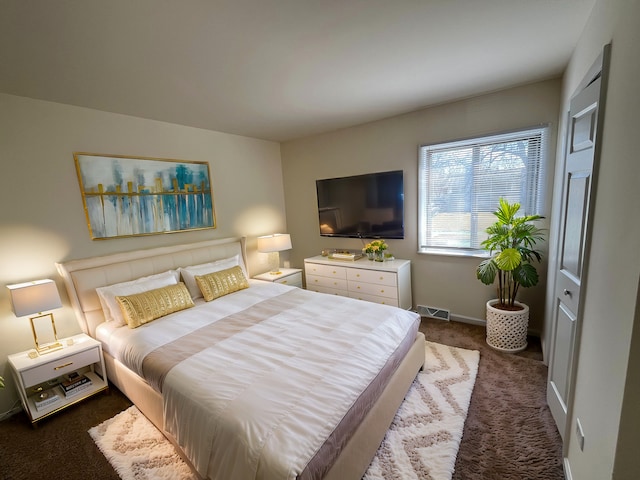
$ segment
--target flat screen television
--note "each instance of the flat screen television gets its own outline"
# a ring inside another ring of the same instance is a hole
[[[316,180],[320,236],[336,237],[404,239],[404,209],[403,170],[398,170],[343,177]]]

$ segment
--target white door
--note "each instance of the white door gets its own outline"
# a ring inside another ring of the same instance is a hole
[[[597,159],[597,141],[602,128],[602,117],[599,112],[603,102],[604,91],[602,74],[605,70],[603,64],[608,65],[608,45],[603,56],[586,80],[587,86],[580,90],[571,100],[568,126],[566,155],[565,159],[558,259],[555,271],[555,285],[552,340],[547,391],[547,400],[561,436],[565,437],[568,408],[571,400],[571,388],[577,360],[576,349],[580,334],[582,281],[586,272],[585,255],[589,242],[590,224],[589,220],[590,208],[593,203],[594,163]]]

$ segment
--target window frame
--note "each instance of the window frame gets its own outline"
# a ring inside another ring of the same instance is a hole
[[[526,188],[520,191],[520,197],[526,191],[527,203],[523,202],[522,215],[537,214],[543,216],[546,202],[546,171],[549,160],[550,124],[546,123],[533,126],[449,141],[424,144],[419,145],[418,152],[418,254],[433,254],[451,256],[482,257],[488,257],[490,253],[480,247],[465,247],[428,245],[429,234],[428,230],[429,218],[427,205],[429,198],[429,190],[426,165],[430,153],[454,149],[473,148],[478,148],[482,146],[526,139],[539,135],[538,152],[537,159],[533,160],[534,166],[528,167],[525,179]],[[474,186],[478,184],[478,175],[472,174]],[[464,196],[469,203],[473,203],[468,199],[474,194],[470,192]],[[470,237],[474,233],[469,231]],[[476,234],[481,231],[477,229]]]

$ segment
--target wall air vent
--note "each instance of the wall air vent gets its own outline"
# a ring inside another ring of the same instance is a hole
[[[450,319],[450,311],[445,309],[430,306],[418,305],[415,311],[421,316],[449,321]]]

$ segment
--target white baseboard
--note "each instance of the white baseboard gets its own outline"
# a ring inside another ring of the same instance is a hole
[[[453,314],[450,315],[451,320],[456,321],[463,323],[478,325],[482,326],[486,326],[486,320],[473,317],[456,314],[451,313]]]
[[[572,476],[569,461],[567,457],[566,456],[563,460],[565,480],[572,480]]]
[[[470,324],[482,326],[486,326],[486,320],[468,316],[451,313],[450,318],[451,321],[457,321],[457,322]],[[537,337],[541,337],[540,331],[532,329],[528,329],[528,335]]]

